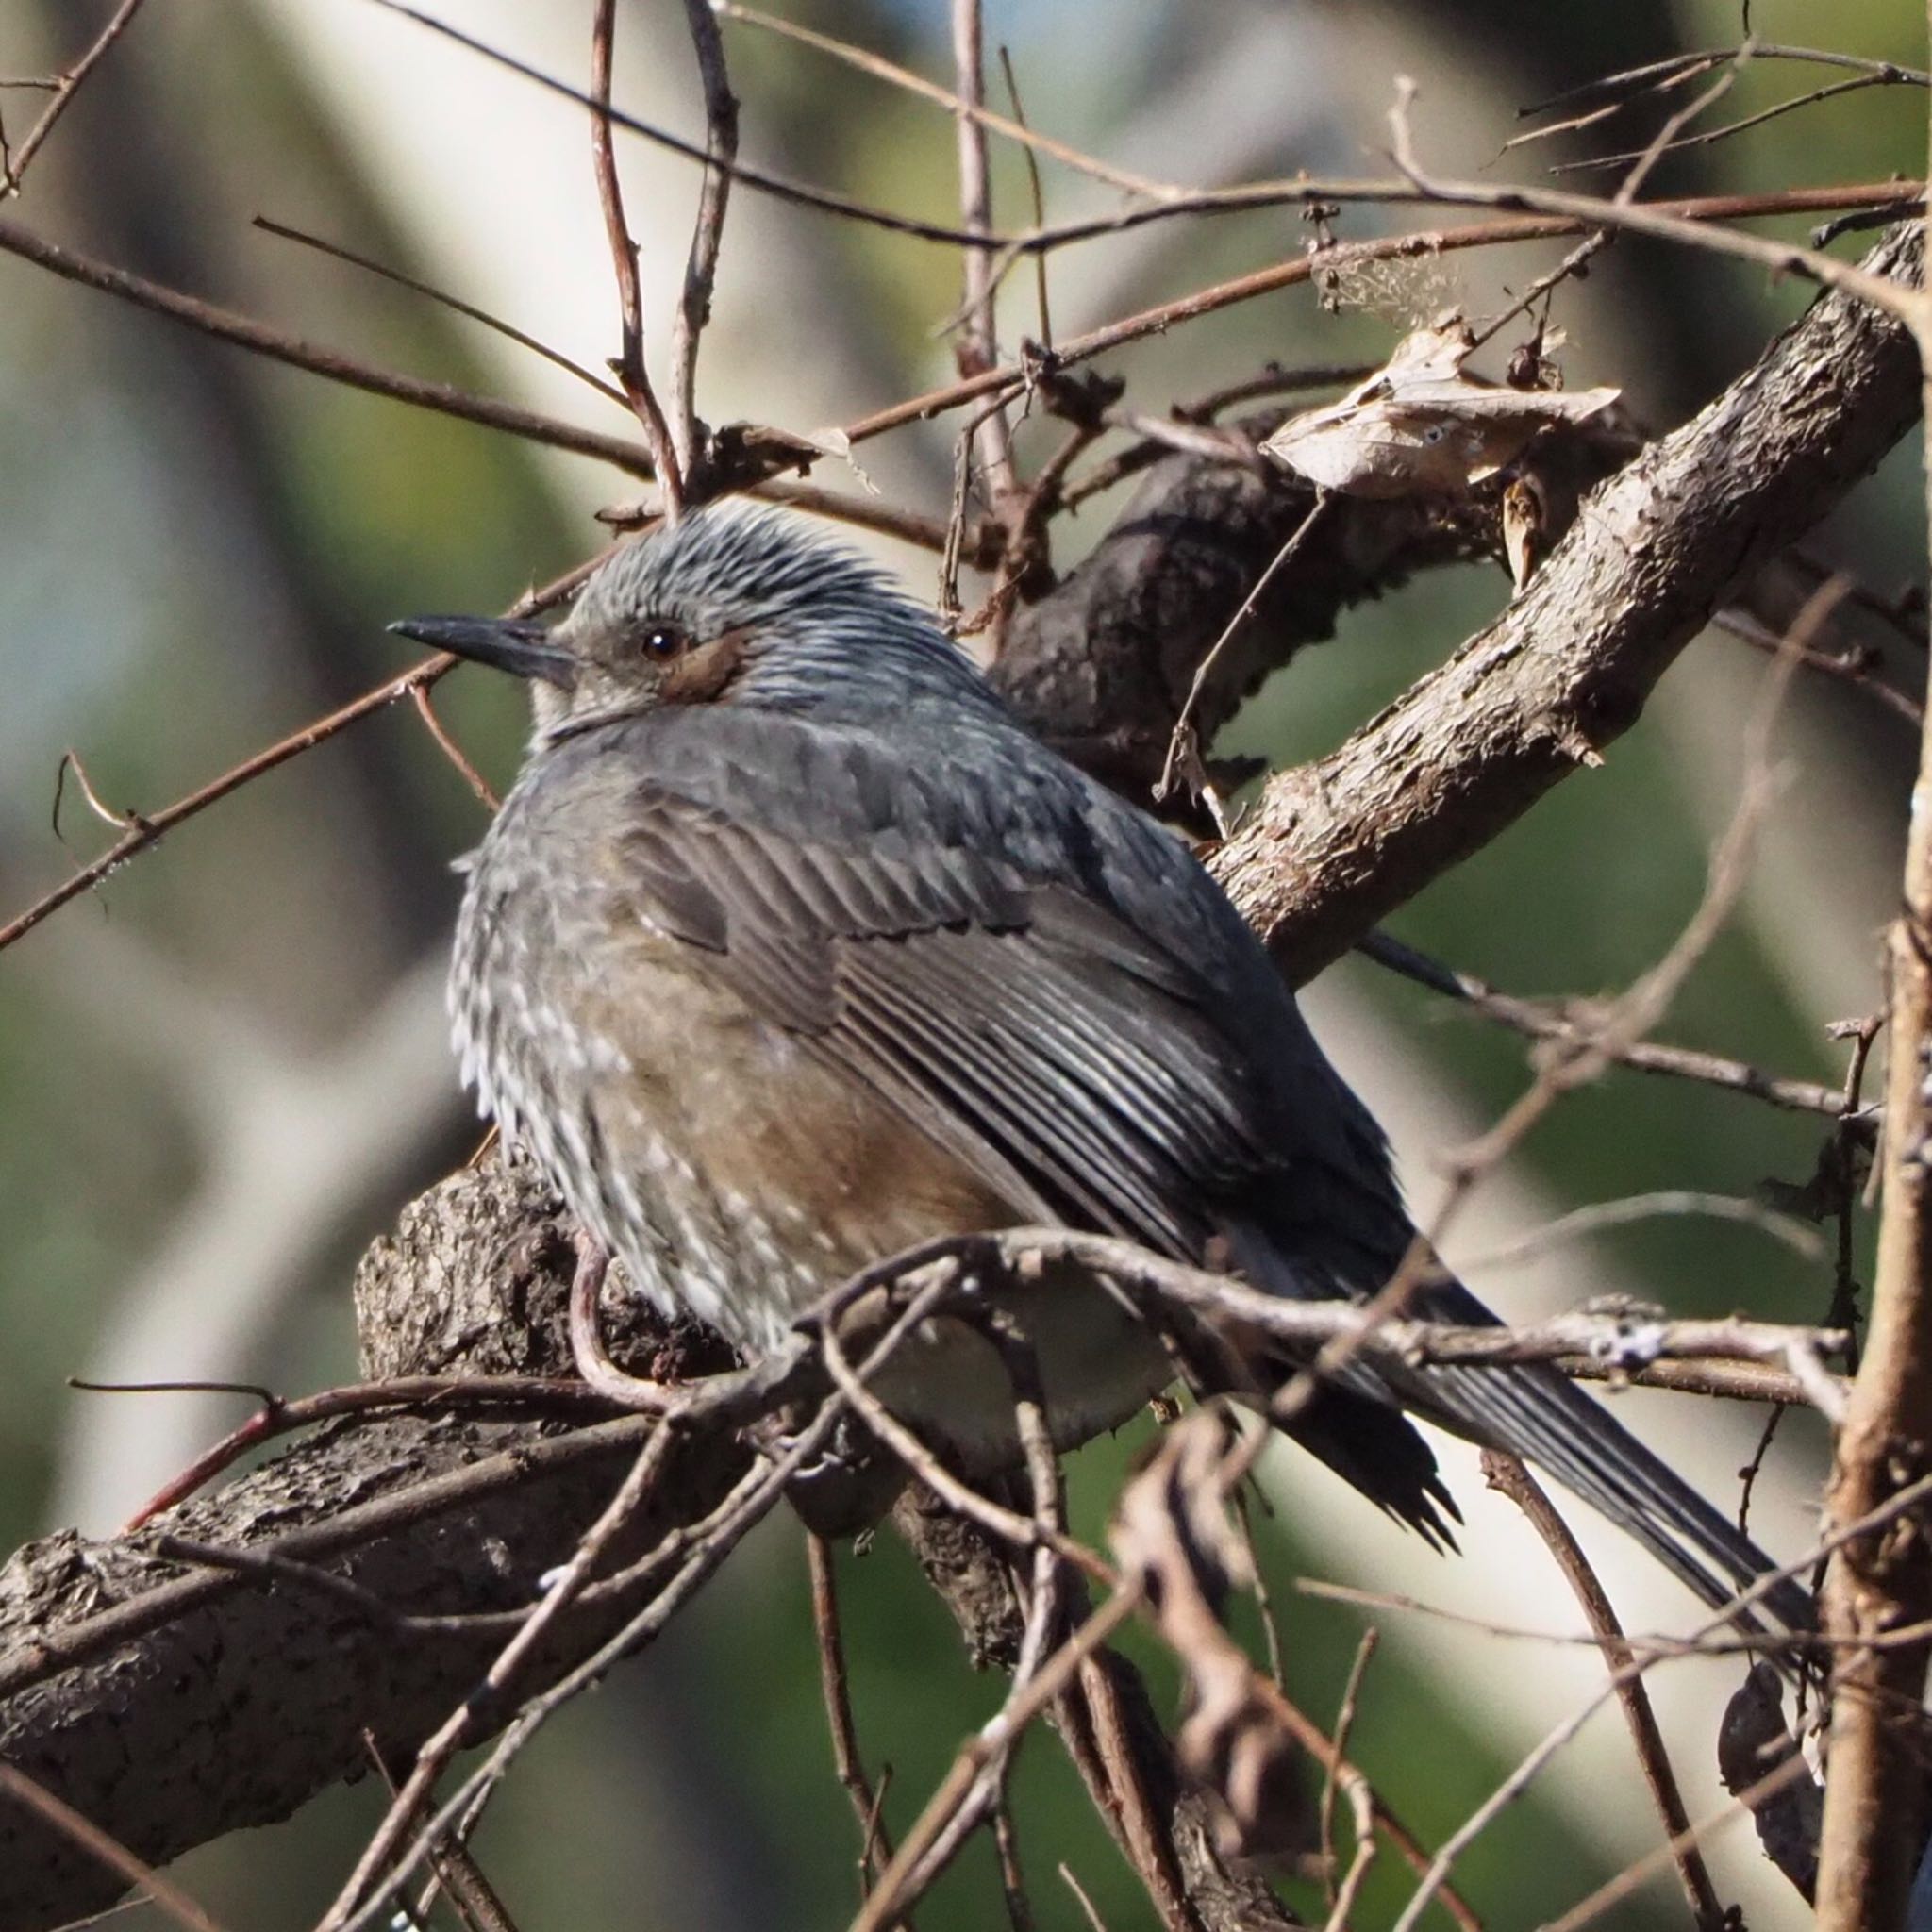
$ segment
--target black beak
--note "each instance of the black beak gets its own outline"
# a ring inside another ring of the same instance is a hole
[[[568,691],[575,682],[577,667],[574,655],[551,641],[548,631],[539,624],[505,619],[448,616],[435,616],[391,622],[390,631],[527,679],[541,679]]]

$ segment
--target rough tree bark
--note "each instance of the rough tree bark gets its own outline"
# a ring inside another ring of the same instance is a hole
[[[1825,514],[1914,420],[1916,363],[1904,333],[1842,297],[1826,296],[1695,422],[1663,439],[1593,497],[1523,600],[1444,667],[1319,765],[1274,779],[1255,820],[1220,858],[1222,874],[1290,972],[1304,975],[1497,830],[1635,719],[1657,678],[1704,618],[1760,561]],[[486,1652],[444,1636],[418,1642],[309,1588],[225,1575],[181,1578],[134,1537],[91,1541],[65,1533],[22,1550],[0,1574],[0,1756],[21,1765],[134,1849],[157,1860],[240,1825],[278,1816],[362,1766],[361,1727],[406,1753],[467,1690]],[[540,1421],[415,1417],[331,1429],[175,1516],[169,1527],[207,1542],[279,1546],[377,1591],[399,1610],[505,1607],[525,1603],[605,1500],[641,1425],[616,1423],[587,1441]],[[458,1367],[476,1373],[555,1366],[561,1258],[540,1202],[464,1175],[428,1195],[363,1263],[358,1299],[373,1372]],[[1115,732],[1143,757],[1179,705],[1164,628],[1199,591],[1200,552],[1141,529],[1070,579],[1014,656],[1011,681],[1040,721],[1058,677],[1073,714],[1063,740]],[[12,1807],[0,1807],[0,1932],[29,1932],[104,1906],[119,1888]],[[661,1494],[681,1517],[701,1513],[744,1465],[735,1441],[704,1441]],[[1148,675],[1090,687],[1083,713],[1064,641],[1082,635],[1107,663],[1142,662]],[[1274,618],[1275,653],[1326,630],[1341,594],[1329,588],[1305,619]],[[1915,275],[1917,236],[1890,236],[1871,265]],[[482,1492],[479,1477],[506,1457],[529,1462],[519,1482]],[[1222,1911],[1203,1890],[1193,1901],[1206,1924],[1241,1926],[1240,1901]],[[630,1341],[649,1356],[691,1341],[641,1329]],[[1207,484],[1174,470],[1149,490]],[[1244,551],[1252,574],[1273,551],[1260,540]],[[589,1619],[563,1632],[580,1655]]]

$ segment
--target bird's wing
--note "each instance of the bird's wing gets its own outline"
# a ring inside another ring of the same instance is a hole
[[[1031,812],[1017,771],[1006,794],[974,798],[954,771],[936,780],[889,753],[846,749],[784,828],[742,763],[729,781],[689,772],[675,789],[659,772],[639,787],[625,816],[620,871],[648,922],[708,956],[711,971],[754,1010],[892,1106],[1029,1217],[1117,1234],[1196,1263],[1233,1208],[1261,1190],[1284,1202],[1324,1200],[1346,1184],[1268,1104],[1267,1044],[1229,1036],[1226,991],[1109,902],[1106,878],[1058,853],[1041,827],[1069,824],[1059,810]],[[1367,1367],[1347,1370],[1294,1427],[1304,1443],[1371,1497],[1435,1541],[1448,1541],[1454,1509],[1426,1445]],[[1163,836],[1145,826],[1142,863],[1162,863]],[[1002,826],[969,814],[1016,813]]]
[[[785,1028],[891,1104],[1030,1211],[1126,1236],[1167,1253],[1195,1258],[1211,1228],[1198,1204],[1230,1193],[1270,1166],[1250,1080],[1234,1047],[1205,1016],[1184,972],[1112,913],[1061,881],[1038,881],[964,846],[917,841],[889,831],[850,845],[792,837],[653,791],[626,824],[625,864],[651,922],[712,957],[712,969],[758,1016]]]

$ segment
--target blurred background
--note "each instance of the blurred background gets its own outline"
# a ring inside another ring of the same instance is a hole
[[[209,811],[0,958],[1,1549],[61,1522],[105,1531],[241,1409],[224,1398],[74,1394],[64,1379],[246,1378],[301,1391],[352,1373],[351,1267],[406,1201],[475,1144],[445,1046],[440,986],[460,855],[483,830],[483,811],[406,706],[375,718]],[[591,511],[636,490],[597,466],[269,366],[0,257],[0,917],[25,906],[111,836],[69,791],[52,825],[57,764],[71,746],[109,805],[153,810],[406,663],[384,621],[422,609],[494,609],[601,542]],[[628,433],[628,422],[550,365],[420,299],[250,226],[265,214],[423,275],[594,367],[616,349],[615,307],[580,109],[362,0],[179,0],[143,11],[61,125],[11,213],[41,233],[371,359]],[[546,1731],[482,1827],[478,1857],[525,1928],[840,1926],[854,1904],[856,1836],[820,1719],[800,1531],[774,1520],[651,1654]],[[1379,173],[1394,75],[1415,76],[1420,152],[1444,173],[1538,169],[1576,143],[1497,159],[1519,108],[1599,74],[1739,37],[1734,5],[1634,0],[1615,8],[1273,0],[988,0],[1035,125],[1139,172],[1202,186],[1286,172]],[[1261,1537],[1295,1697],[1328,1721],[1364,1624],[1379,1624],[1354,1753],[1423,1839],[1437,1842],[1602,1674],[1588,1651],[1483,1636],[1414,1611],[1346,1609],[1295,1593],[1308,1575],[1559,1633],[1579,1622],[1541,1550],[1451,1449],[1471,1555],[1434,1559],[1300,1456],[1277,1455]],[[1661,955],[1700,897],[1709,843],[1736,803],[1743,720],[1768,660],[1715,632],[1690,649],[1636,732],[1391,924],[1396,934],[1517,993],[1593,993],[1622,987]],[[1573,1207],[1674,1187],[1744,1197],[1812,1175],[1824,1122],[1624,1072],[1568,1102],[1480,1196],[1449,1248],[1489,1300],[1516,1317],[1620,1291],[1693,1312],[1822,1319],[1831,1268],[1725,1221],[1653,1219],[1509,1266],[1481,1258]],[[1846,1059],[1825,1024],[1878,1006],[1876,934],[1895,899],[1911,730],[1856,689],[1801,676],[1777,731],[1783,785],[1739,909],[1659,1034],[1790,1074],[1836,1082]],[[700,410],[809,432],[946,379],[958,257],[738,192],[700,375]],[[1650,429],[1677,425],[1755,356],[1806,296],[1740,266],[1623,241],[1557,299],[1571,385],[1616,383]],[[798,45],[727,27],[748,158],[897,208],[957,217],[950,117]],[[1104,362],[1150,412],[1280,363],[1371,361],[1452,300],[1481,315],[1559,257],[1551,245],[1412,264],[1326,314],[1305,287],[1221,313]],[[1440,1190],[1434,1158],[1490,1122],[1528,1077],[1518,1040],[1353,959],[1311,991],[1319,1030],[1392,1131],[1422,1212]],[[901,1828],[1002,1687],[970,1672],[942,1611],[891,1539],[840,1560],[860,1735]],[[1657,1840],[1620,1722],[1607,1711],[1461,1862],[1457,1881],[1494,1926],[1538,1924]],[[1361,608],[1253,702],[1226,741],[1286,762],[1325,750],[1507,601],[1503,573],[1472,566]],[[1689,194],[1880,178],[1922,165],[1924,97],[1881,89],[1668,159],[1651,191]],[[1302,250],[1306,226],[1289,210],[1145,227],[1052,258],[1052,320],[1063,335]],[[270,1931],[311,1923],[381,1806],[365,1787],[186,1859],[178,1874],[226,1924]],[[1084,1924],[1063,1861],[1116,1932],[1148,1915],[1051,1740],[1022,1753],[1016,1819],[1041,1925]],[[1814,546],[1887,596],[1924,575],[1916,443],[1861,490]],[[627,0],[619,11],[619,103],[701,138],[695,74],[675,0]],[[631,142],[621,149],[658,358],[698,186],[694,169]],[[1924,15],[1909,0],[1757,0],[1758,35],[1917,63]],[[1624,1412],[1726,1502],[1764,1417],[1684,1398],[1623,1396]],[[943,0],[776,0],[785,13],[951,81]],[[444,0],[443,17],[555,74],[585,78],[590,1]],[[1654,1678],[1693,1817],[1716,1807],[1714,1724],[1740,1667],[1698,1662]],[[4,0],[0,77],[65,66],[107,17],[107,0]],[[1774,1551],[1808,1542],[1822,1462],[1819,1435],[1794,1417],[1777,1437],[1751,1520]],[[866,446],[859,460],[886,499],[944,516],[955,425],[941,422]],[[448,726],[497,783],[514,772],[524,724],[517,692],[466,672],[438,693]],[[1759,1929],[1804,1923],[1803,1910],[1735,1821],[1712,1844],[1720,1888]],[[1684,1627],[1689,1601],[1591,1521],[1581,1525],[1631,1628]],[[924,1932],[996,1923],[991,1857],[975,1843],[918,1914]],[[1133,1431],[1076,1460],[1077,1525],[1097,1533]],[[1724,105],[1727,119],[1812,85],[1808,70],[1755,69]],[[1108,190],[1047,165],[1049,217],[1105,209]],[[1385,1855],[1357,1924],[1388,1924],[1408,1887]],[[1114,496],[1057,525],[1065,568],[1120,507]],[[1661,1880],[1605,1924],[1674,1924],[1683,1908]],[[1004,298],[1002,345],[1038,330],[1028,275]],[[1028,219],[1024,171],[997,154],[998,219]],[[877,554],[930,594],[936,559],[883,541]],[[7,90],[0,108],[16,141],[42,97]],[[1924,669],[1881,634],[1894,678],[1915,689]],[[1058,441],[1051,424],[1020,430],[1023,466]],[[1171,1707],[1173,1672],[1132,1638]]]

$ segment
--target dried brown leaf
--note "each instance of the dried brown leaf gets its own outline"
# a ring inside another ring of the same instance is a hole
[[[1222,1624],[1219,1612],[1230,1587],[1252,1581],[1248,1554],[1227,1509],[1221,1474],[1233,1438],[1226,1423],[1213,1411],[1199,1411],[1166,1430],[1150,1463],[1125,1487],[1117,1507],[1110,1541],[1124,1570],[1141,1582],[1150,1609],[1187,1674],[1187,1713],[1175,1741],[1181,1768],[1216,1799],[1218,1844],[1223,1857],[1279,1857],[1307,1848],[1307,1809],[1298,1775],[1300,1754],[1278,1708],[1278,1695]]]
[[[1474,345],[1472,331],[1458,315],[1404,338],[1384,367],[1334,405],[1291,418],[1262,445],[1265,455],[1320,486],[1361,497],[1386,499],[1420,495],[1457,498],[1516,459],[1535,435],[1551,425],[1577,425],[1600,413],[1620,396],[1618,389],[1606,387],[1578,392],[1503,387],[1467,375],[1462,367]]]

